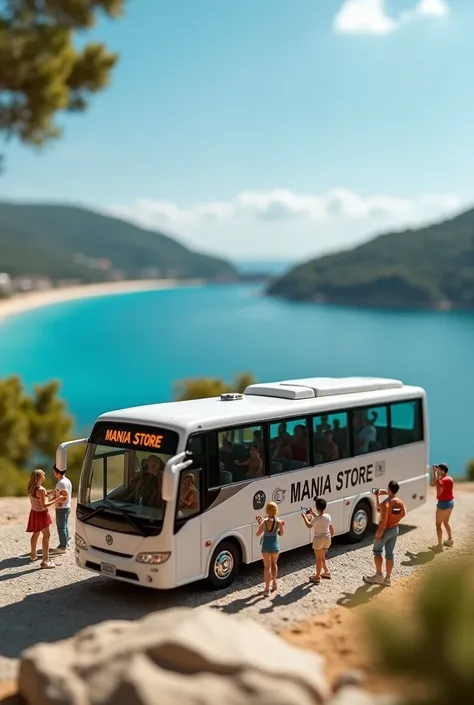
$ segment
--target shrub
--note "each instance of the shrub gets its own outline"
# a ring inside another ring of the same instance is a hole
[[[368,615],[369,629],[373,637],[374,653],[383,672],[412,681],[421,687],[425,697],[415,701],[427,705],[472,705],[474,689],[474,569],[465,557],[442,565],[436,570],[429,570],[416,593],[413,619],[407,627],[405,620],[397,620],[393,613],[374,612]]]
[[[14,497],[25,496],[27,493],[27,485],[29,477],[29,474],[18,469],[6,459],[0,457],[0,496],[16,496]]]
[[[474,458],[468,461],[466,467],[466,477],[468,481],[473,482],[474,482]]]

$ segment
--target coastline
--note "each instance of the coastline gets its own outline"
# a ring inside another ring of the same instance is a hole
[[[99,298],[112,295],[122,295],[136,293],[143,291],[154,291],[205,285],[203,280],[149,279],[151,280],[129,280],[117,282],[110,282],[55,288],[44,291],[38,291],[16,294],[9,298],[0,300],[0,323],[10,317],[39,308],[89,298]]]

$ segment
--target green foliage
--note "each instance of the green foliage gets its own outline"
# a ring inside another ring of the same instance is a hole
[[[43,385],[39,385],[34,388],[34,394],[28,401],[28,413],[30,429],[30,446],[33,452],[45,457],[54,458],[57,446],[72,432],[73,419],[67,414],[65,402],[58,397],[60,385],[55,380]]]
[[[471,705],[474,691],[474,574],[472,566],[463,559],[444,564],[437,571],[429,571],[417,592],[413,622],[408,623],[396,619],[393,614],[376,612],[368,615],[369,626],[373,639],[375,655],[383,672],[394,676],[411,679],[422,686],[425,693],[424,705]]]
[[[321,257],[298,266],[272,282],[268,289],[268,294],[294,300],[328,301],[333,303],[390,307],[443,307],[447,303],[459,308],[474,308],[474,210],[470,210],[448,221],[420,229],[382,235],[353,249]]]
[[[38,459],[37,466],[42,467],[46,472],[51,487],[51,471],[57,447],[60,443],[72,437],[73,419],[67,412],[65,404],[58,396],[59,384],[55,381],[36,386],[31,396],[26,394],[18,377],[0,380],[0,496],[10,495],[15,496],[25,494],[30,470],[32,469],[32,458]],[[68,474],[76,490],[85,449],[78,448],[68,454]]]
[[[27,410],[29,400],[24,393],[20,379],[16,376],[0,381],[0,458],[4,458],[15,465],[22,466],[29,456],[30,446],[30,425]]]
[[[175,386],[175,399],[179,401],[214,397],[226,392],[234,392],[243,393],[246,387],[255,383],[254,377],[249,373],[244,373],[236,375],[231,383],[227,383],[223,380],[219,378],[201,378],[186,380],[179,383]]]
[[[26,491],[28,479],[28,474],[19,470],[19,469],[6,459],[0,456],[0,496],[7,496],[9,497],[22,496],[26,495]]]
[[[97,17],[101,12],[110,18],[118,17],[123,7],[124,0],[7,0],[0,5],[0,129],[8,137],[16,137],[25,143],[39,146],[59,136],[61,131],[54,119],[60,111],[82,111],[86,109],[91,95],[101,91],[108,85],[111,71],[117,62],[117,55],[109,52],[103,44],[93,43],[77,48],[75,41],[75,33],[90,29],[95,25]]]
[[[466,467],[466,479],[471,482],[474,482],[474,458],[468,461]]]
[[[0,271],[7,272],[12,276],[37,274],[50,277],[54,280],[65,278],[76,278],[84,282],[104,281],[107,277],[107,272],[89,267],[75,259],[77,254],[82,254],[89,258],[108,258],[115,269],[122,270],[127,278],[139,277],[144,268],[157,268],[163,273],[173,270],[175,276],[185,278],[226,279],[237,279],[237,274],[233,266],[223,260],[191,251],[171,238],[155,231],[148,231],[123,221],[76,207],[0,203]]]

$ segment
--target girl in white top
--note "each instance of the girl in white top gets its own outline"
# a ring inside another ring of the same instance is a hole
[[[316,498],[315,501],[316,512],[312,509],[302,513],[302,517],[306,526],[313,529],[313,548],[315,553],[316,575],[309,577],[313,583],[320,584],[320,578],[330,579],[331,575],[328,569],[326,561],[326,555],[327,551],[330,547],[332,538],[334,533],[331,517],[326,511],[327,503],[323,498]]]

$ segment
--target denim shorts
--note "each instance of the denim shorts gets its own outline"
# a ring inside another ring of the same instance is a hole
[[[445,501],[441,500],[439,500],[437,504],[437,508],[440,510],[446,510],[453,509],[454,505],[454,500]]]
[[[394,550],[399,532],[399,527],[397,526],[390,529],[385,530],[381,539],[374,541],[373,550],[374,555],[381,556],[385,548],[385,556],[386,560],[394,561]]]

